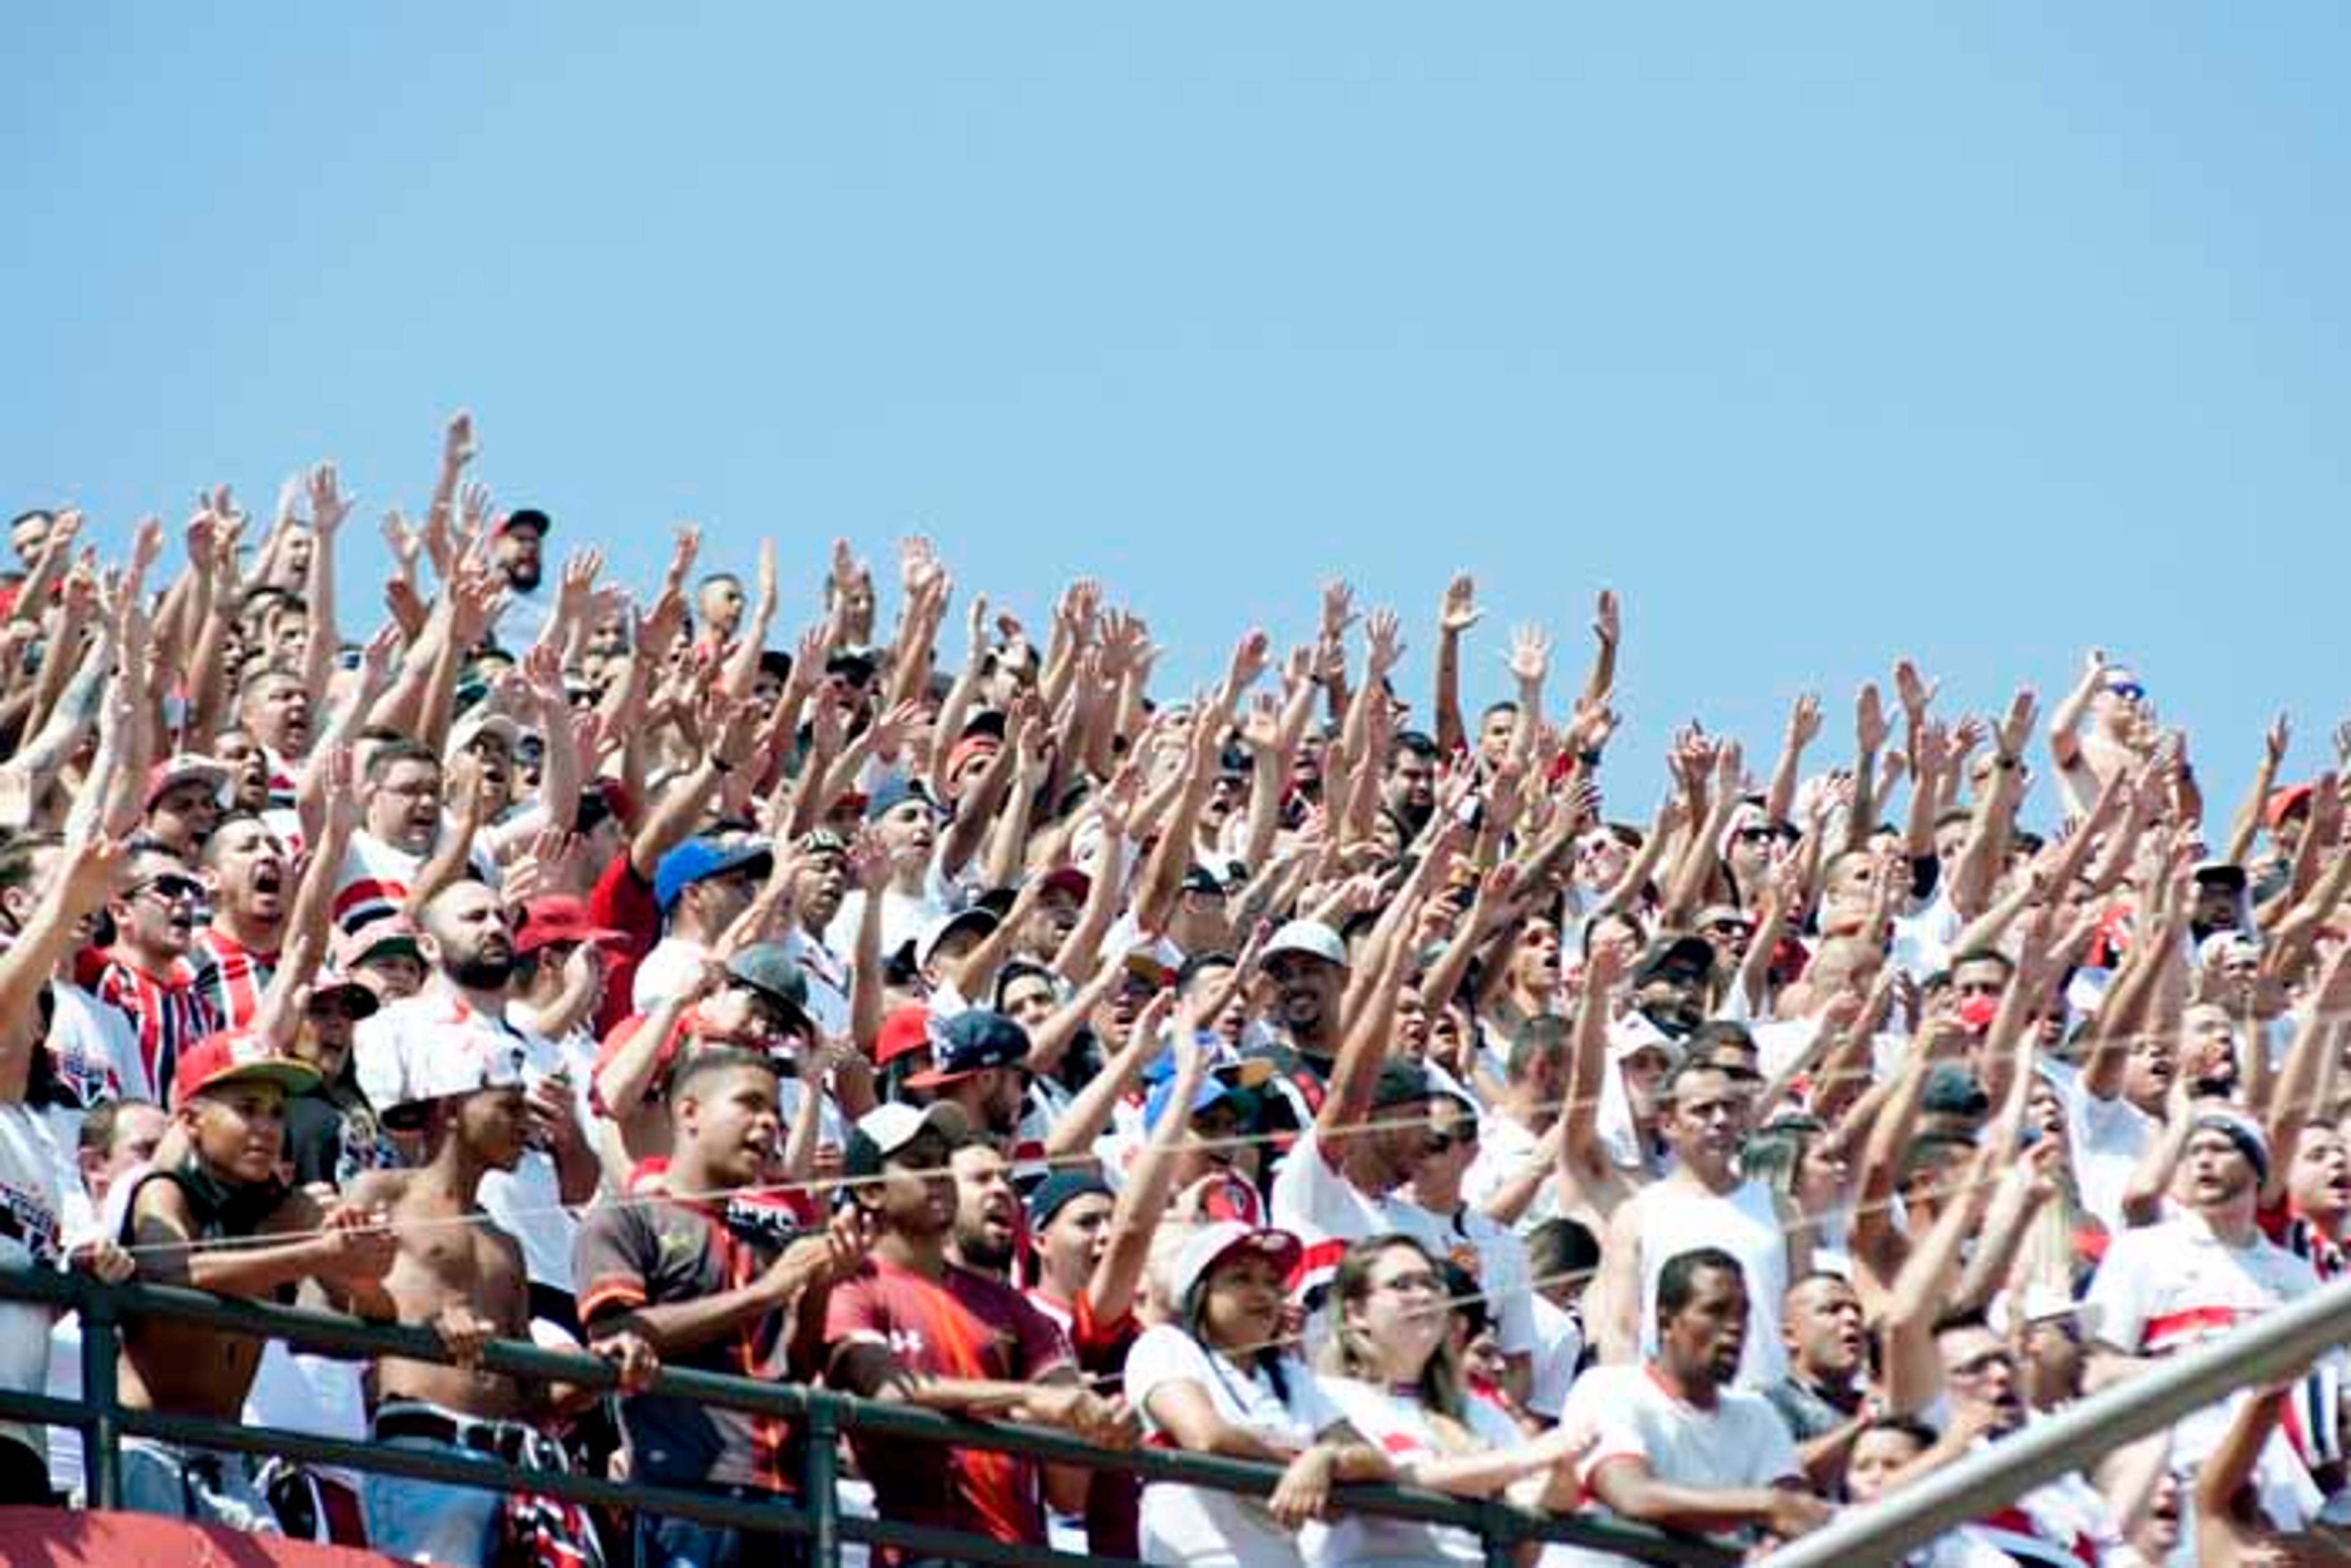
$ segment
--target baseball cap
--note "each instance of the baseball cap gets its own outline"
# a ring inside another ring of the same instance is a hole
[[[985,907],[975,906],[935,917],[924,925],[914,944],[917,964],[929,964],[939,947],[950,936],[967,931],[984,936],[997,929],[999,920],[996,913]]]
[[[1216,873],[1202,865],[1195,864],[1186,868],[1180,882],[1180,891],[1184,893],[1195,893],[1222,896],[1228,890],[1224,882]]]
[[[510,755],[518,749],[523,733],[520,726],[510,716],[476,707],[457,719],[450,730],[444,754],[453,755],[467,748],[477,738],[487,734],[502,741]]]
[[[572,895],[550,894],[531,900],[523,906],[522,921],[513,944],[518,956],[557,943],[611,943],[625,940],[625,933],[595,924],[584,900]]]
[[[518,1039],[477,1030],[452,1030],[398,1036],[389,1046],[398,1078],[378,1110],[381,1120],[390,1127],[413,1127],[422,1122],[424,1109],[431,1102],[487,1090],[525,1084],[526,1050]]]
[[[2246,887],[2248,880],[2245,869],[2234,862],[2213,860],[2200,862],[2192,871],[2192,879],[2199,883],[2228,887],[2241,891]]]
[[[947,755],[941,775],[942,779],[952,779],[974,758],[991,758],[1001,752],[1003,744],[1002,737],[982,733],[966,735],[954,743]]]
[[[1299,918],[1286,923],[1270,939],[1260,956],[1261,966],[1280,954],[1294,953],[1317,958],[1343,968],[1347,967],[1349,961],[1344,944],[1337,932],[1326,925],[1311,919]]]
[[[1091,1171],[1066,1169],[1052,1173],[1029,1195],[1027,1207],[1029,1224],[1032,1229],[1044,1228],[1061,1207],[1079,1197],[1092,1195],[1114,1197],[1114,1191],[1106,1180]]]
[[[893,776],[879,783],[867,800],[864,808],[864,819],[869,821],[878,821],[892,810],[909,800],[920,800],[935,812],[938,810],[937,803],[919,779]]]
[[[772,864],[772,852],[767,840],[750,836],[722,837],[714,835],[693,838],[664,854],[655,869],[654,890],[657,904],[665,915],[685,886],[758,863],[762,875]]]
[[[418,932],[413,923],[405,915],[392,914],[377,917],[340,936],[337,943],[337,963],[345,969],[354,968],[371,958],[400,953],[422,960]]]
[[[1031,1046],[1026,1030],[1007,1016],[986,1009],[970,1009],[944,1021],[933,1039],[934,1064],[931,1070],[907,1078],[907,1086],[914,1088],[937,1088],[989,1068],[1023,1065]]]
[[[805,1020],[809,989],[806,973],[785,945],[778,943],[762,943],[747,946],[726,962],[728,976],[778,1001]]]
[[[533,529],[542,538],[551,530],[551,520],[546,511],[534,507],[522,507],[509,512],[496,526],[494,532],[499,534],[523,529]]]
[[[888,1066],[893,1061],[929,1047],[933,1042],[931,1016],[928,1009],[921,1003],[913,1003],[899,1008],[885,1015],[877,1032],[873,1062],[877,1069]]]
[[[845,644],[831,650],[827,656],[824,668],[827,674],[848,673],[853,670],[861,670],[869,674],[878,667],[878,655],[872,646],[864,644]]]
[[[1196,1115],[1228,1099],[1238,1099],[1242,1092],[1231,1083],[1214,1075],[1203,1079],[1192,1100],[1189,1114]],[[1174,1077],[1163,1076],[1147,1093],[1144,1112],[1144,1124],[1146,1129],[1157,1127],[1171,1106],[1176,1088]]]
[[[1965,1068],[1949,1061],[1937,1063],[1929,1072],[1921,1101],[1922,1109],[1928,1113],[1973,1117],[1988,1114],[1991,1107],[1989,1092],[1976,1075]]]
[[[2266,1134],[2254,1120],[2231,1109],[2209,1104],[2193,1114],[2190,1127],[2195,1131],[2216,1131],[2229,1138],[2254,1168],[2258,1179],[2266,1182],[2271,1164],[2271,1153]]]
[[[1091,893],[1092,882],[1089,873],[1075,865],[1063,865],[1043,873],[1039,879],[1041,891],[1061,890],[1082,901]]]
[[[1689,933],[1654,940],[1644,951],[1631,973],[1635,985],[1644,983],[1677,965],[1687,966],[1707,976],[1712,975],[1716,961],[1714,946],[1702,937]]]
[[[156,764],[150,771],[142,804],[150,809],[162,795],[183,782],[200,781],[211,784],[216,805],[225,805],[233,775],[227,766],[213,758],[192,753],[181,753]]]
[[[2288,785],[2274,790],[2268,798],[2264,810],[2264,820],[2270,828],[2274,829],[2296,811],[2307,810],[2314,790],[2314,785],[2305,781]]]
[[[1295,1270],[1304,1252],[1300,1239],[1287,1231],[1259,1228],[1236,1220],[1222,1220],[1200,1227],[1182,1245],[1168,1280],[1176,1301],[1185,1301],[1218,1263],[1238,1251],[1254,1251],[1267,1258],[1285,1279]]]
[[[1407,1059],[1390,1059],[1382,1065],[1373,1090],[1372,1103],[1375,1109],[1426,1101],[1437,1097],[1439,1091],[1431,1073],[1422,1063]]]
[[[289,1097],[307,1092],[320,1082],[319,1073],[305,1063],[272,1053],[263,1040],[250,1030],[224,1030],[206,1035],[177,1058],[168,1096],[174,1110],[199,1093],[233,1083],[253,1082],[277,1083]]]
[[[958,1141],[968,1133],[968,1122],[960,1108],[949,1102],[935,1102],[923,1108],[894,1101],[879,1106],[857,1121],[851,1134],[843,1155],[844,1174],[852,1178],[878,1176],[885,1161],[909,1145],[925,1130],[934,1130],[951,1141]]]
[[[373,989],[346,968],[330,965],[322,967],[315,973],[308,1004],[314,1009],[328,998],[340,996],[345,998],[345,1013],[354,1021],[372,1015],[381,1009],[381,999]]]

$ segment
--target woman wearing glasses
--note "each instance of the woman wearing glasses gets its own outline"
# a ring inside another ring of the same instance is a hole
[[[1320,1389],[1343,1429],[1388,1457],[1399,1481],[1470,1498],[1489,1498],[1508,1490],[1516,1501],[1565,1511],[1578,1500],[1573,1463],[1592,1446],[1590,1433],[1563,1426],[1528,1440],[1496,1406],[1470,1396],[1449,1340],[1450,1312],[1440,1264],[1416,1240],[1392,1234],[1351,1246],[1334,1277],[1332,1333],[1324,1353]],[[1343,1514],[1334,1519],[1322,1541],[1309,1542],[1308,1560],[1336,1565],[1478,1563],[1484,1562],[1481,1543],[1467,1531],[1388,1518]]]

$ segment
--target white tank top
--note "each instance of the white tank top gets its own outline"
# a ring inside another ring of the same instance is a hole
[[[1750,1300],[1749,1322],[1736,1386],[1759,1393],[1786,1376],[1784,1348],[1781,1341],[1782,1301],[1789,1284],[1786,1241],[1771,1188],[1751,1179],[1719,1197],[1691,1183],[1665,1180],[1641,1193],[1639,1343],[1645,1359],[1657,1354],[1656,1296],[1658,1280],[1667,1262],[1683,1252],[1708,1247],[1721,1249],[1740,1262]]]

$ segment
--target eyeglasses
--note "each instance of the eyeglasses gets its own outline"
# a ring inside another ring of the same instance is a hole
[[[1708,922],[1705,929],[1708,934],[1729,937],[1748,937],[1753,935],[1755,927],[1741,920],[1725,918]]]
[[[1474,1146],[1479,1140],[1475,1130],[1465,1129],[1460,1131],[1430,1133],[1426,1136],[1425,1147],[1429,1155],[1444,1155],[1455,1148]]]
[[[158,901],[167,904],[197,901],[204,893],[203,884],[194,879],[176,873],[165,873],[138,884],[131,890],[131,897],[152,894]]]
[[[2006,1350],[1991,1350],[1949,1367],[1948,1375],[1954,1378],[1971,1380],[1984,1376],[1996,1369],[2014,1373],[2016,1366],[2015,1355]]]
[[[1434,1295],[1442,1293],[1443,1284],[1434,1272],[1418,1271],[1396,1276],[1373,1285],[1374,1291],[1403,1295]]]

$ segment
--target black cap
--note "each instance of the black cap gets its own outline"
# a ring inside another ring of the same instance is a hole
[[[1701,936],[1685,934],[1655,940],[1644,950],[1631,974],[1635,985],[1645,983],[1672,967],[1686,966],[1696,970],[1703,977],[1711,977],[1716,960],[1714,946]]]
[[[1372,1103],[1376,1108],[1428,1101],[1438,1094],[1426,1068],[1418,1061],[1399,1058],[1388,1061],[1382,1067],[1374,1089]]]
[[[521,507],[509,512],[497,528],[500,533],[510,532],[519,528],[530,528],[542,538],[551,530],[551,520],[546,511],[534,507]]]
[[[1009,1017],[988,1009],[972,1008],[944,1021],[934,1039],[934,1065],[929,1071],[914,1075],[906,1081],[911,1088],[930,1088],[993,1067],[1018,1066],[1026,1061],[1031,1044],[1026,1030]]]

